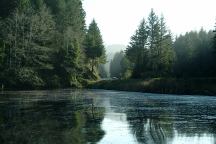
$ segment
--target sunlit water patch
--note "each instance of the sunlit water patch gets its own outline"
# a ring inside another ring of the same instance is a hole
[[[215,138],[216,137],[212,134],[200,134],[202,135],[195,134],[192,136],[185,135],[179,134],[176,132],[173,138],[171,138],[169,144],[214,144],[216,143]]]

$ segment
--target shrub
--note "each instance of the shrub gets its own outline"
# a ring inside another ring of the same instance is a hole
[[[15,75],[16,75],[16,83],[18,84],[17,87],[20,88],[26,88],[35,89],[40,88],[44,86],[44,81],[39,77],[38,73],[37,73],[31,69],[27,68],[22,68],[18,70]]]

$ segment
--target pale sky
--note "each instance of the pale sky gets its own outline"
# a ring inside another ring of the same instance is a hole
[[[118,44],[128,45],[131,37],[134,33],[143,18],[147,18],[150,12],[151,8],[153,8],[159,17],[162,13],[165,18],[167,25],[170,29],[173,34],[176,35],[183,34],[188,31],[193,30],[198,30],[202,27],[206,30],[214,29],[215,24],[216,20],[216,0],[84,0],[83,5],[86,12],[86,21],[88,26],[94,17],[101,31],[105,45]]]

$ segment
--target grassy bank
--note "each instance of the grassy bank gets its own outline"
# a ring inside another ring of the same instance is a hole
[[[116,80],[102,81],[96,82],[89,85],[90,88],[99,89],[115,90],[128,91],[142,92],[153,93],[172,94],[176,94],[197,95],[216,95],[216,78],[190,78],[186,79],[166,78],[156,78],[152,79],[142,80],[138,79],[120,80]]]

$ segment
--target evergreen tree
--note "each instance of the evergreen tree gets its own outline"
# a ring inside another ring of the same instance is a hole
[[[79,84],[79,80],[82,76],[82,72],[83,74],[85,70],[84,62],[85,56],[84,58],[83,42],[85,34],[85,14],[83,9],[82,8],[82,4],[80,0],[70,0],[66,1],[66,0],[61,1],[57,0],[55,1],[47,1],[47,4],[49,4],[55,17],[56,24],[57,22],[58,24],[56,28],[57,28],[57,33],[55,36],[55,45],[56,49],[54,59],[53,59],[55,67],[56,74],[61,78],[61,82],[63,85],[70,86],[77,86],[81,84]]]
[[[5,54],[5,46],[3,42],[3,39],[1,39],[2,37],[0,33],[0,71],[1,69],[0,75],[1,75],[1,73],[4,67],[3,68],[4,64],[3,66]],[[0,22],[0,29],[2,27]],[[1,76],[0,76],[0,77],[1,77]]]
[[[13,13],[17,6],[19,1],[17,0],[0,0],[0,18],[6,18],[11,14]]]
[[[148,21],[143,20],[135,34],[135,35],[132,36],[130,44],[126,50],[126,54],[128,58],[134,65],[133,73],[133,77],[137,78],[144,77],[152,77],[165,76],[171,73],[172,67],[173,67],[174,57],[174,52],[172,40],[171,35],[166,26],[163,16],[159,19],[157,15],[155,14],[153,10],[152,10],[148,18]]]
[[[68,1],[79,2],[81,1],[79,0],[45,0],[45,2],[50,9],[51,9],[52,13],[52,14],[56,16],[56,18],[60,19],[60,15],[61,14],[63,14],[65,12],[67,4]],[[74,7],[76,5],[78,9],[79,8],[81,7],[79,6],[78,6],[74,3],[73,5],[70,5],[70,7]],[[39,3],[37,2],[41,0],[39,0],[32,0],[36,2],[34,3]],[[81,2],[80,5],[82,5]],[[61,16],[65,16],[63,15],[61,15]]]
[[[31,87],[59,85],[70,86],[78,86],[82,78],[89,78],[84,76],[87,72],[85,63],[86,59],[84,53],[83,41],[86,33],[85,22],[85,13],[82,7],[82,0],[11,0],[7,2],[1,1],[0,3],[7,7],[4,12],[0,13],[0,17],[5,18],[0,20],[0,65],[2,69],[0,77],[8,87],[19,86],[16,84],[20,83],[27,87],[27,85]],[[9,78],[9,75],[14,76]]]
[[[86,37],[85,44],[85,51],[87,59],[90,61],[91,71],[93,74],[95,66],[97,69],[97,66],[101,63],[105,63],[106,59],[105,53],[105,49],[103,43],[102,37],[100,33],[100,31],[94,19],[91,24],[89,26]]]
[[[111,78],[115,77],[117,78],[126,79],[130,77],[131,75],[131,70],[132,68],[131,63],[128,59],[126,55],[123,51],[122,51],[115,53],[115,54],[112,60],[111,59],[110,68],[110,74]]]
[[[159,33],[160,37],[158,47],[157,45],[158,57],[158,68],[157,75],[162,76],[164,76],[171,73],[172,70],[175,57],[173,46],[172,37],[170,33],[167,29],[163,16],[161,16],[160,21],[160,29]]]
[[[85,12],[82,6],[82,0],[0,0],[0,7],[0,83],[6,84],[6,87],[27,88],[70,86],[79,87],[81,83],[85,83],[85,79],[97,79],[99,73],[102,78],[106,75],[102,64],[106,62],[105,50],[101,34],[96,22],[94,19],[86,30],[85,19]],[[172,74],[181,77],[198,77],[215,76],[216,67],[215,62],[216,40],[216,35],[211,31],[207,32],[202,29],[198,32],[189,32],[176,38],[173,45],[171,33],[167,28],[163,16],[158,17],[152,9],[146,22],[143,18],[143,20],[133,36],[131,37],[131,41],[125,53],[123,52],[116,54],[111,64],[111,69],[112,77],[127,78],[131,75],[135,78],[158,77],[168,76]]]
[[[121,52],[117,52],[114,56],[114,57],[111,62],[110,65],[110,76],[113,77],[121,78],[122,73],[122,69],[121,62],[124,57],[124,54],[122,50]]]
[[[99,76],[102,78],[108,78],[108,73],[107,72],[104,64],[100,64],[99,67]]]
[[[24,11],[29,8],[31,7],[31,3],[30,0],[19,0],[18,4],[18,8],[20,11]]]
[[[52,58],[53,50],[53,45],[52,43],[54,38],[55,32],[55,23],[52,16],[46,6],[43,4],[38,11],[37,14],[32,17],[30,30],[29,35],[32,35],[32,39],[31,37],[32,43],[32,49],[29,48],[30,53],[34,54],[30,56],[32,60],[32,66],[35,68],[39,67],[39,69],[52,69],[51,56]]]
[[[144,19],[143,19],[138,29],[135,34],[131,37],[131,41],[128,47],[127,46],[126,54],[130,61],[134,63],[134,67],[133,76],[135,77],[139,77],[144,74],[147,70],[148,56],[147,42],[148,36],[148,32],[147,25]]]
[[[125,54],[120,63],[121,67],[121,78],[123,79],[127,79],[131,77],[132,73],[132,65],[130,61],[128,59],[126,55]]]
[[[148,20],[149,38],[148,36],[149,50],[149,67],[151,70],[153,75],[157,75],[157,71],[159,70],[159,65],[160,59],[159,61],[160,47],[159,49],[160,41],[160,24],[158,16],[155,13],[152,9],[149,15]]]
[[[216,62],[216,27],[215,25],[215,30],[213,31],[214,33],[213,43],[214,55],[214,62]],[[214,71],[216,74],[216,64],[214,64]]]
[[[215,51],[216,51],[216,25],[215,28],[214,32],[215,34],[213,40],[213,46]],[[215,52],[215,53],[216,53],[216,52]]]
[[[39,73],[43,70],[47,69],[51,69],[52,67],[50,60],[50,56],[52,49],[50,48],[52,40],[52,36],[54,35],[55,24],[48,10],[44,4],[38,11],[35,11],[29,7],[29,4],[26,0],[23,4],[21,0],[18,8],[15,13],[4,21],[4,26],[5,28],[3,32],[3,37],[4,41],[3,42],[5,46],[5,52],[6,54],[4,62],[5,74],[8,70],[12,72],[15,77],[17,82],[23,83],[23,86],[27,86],[34,87],[34,85],[39,86],[44,85],[40,77],[39,78]]]
[[[192,31],[178,37],[177,38],[174,43],[174,49],[176,54],[175,71],[175,75],[181,77],[196,77],[213,76],[215,75],[214,68],[215,67],[213,61],[214,61],[213,50],[212,46],[211,45],[213,36],[213,32],[211,31],[207,33],[207,32],[202,29],[198,32],[196,32]]]

